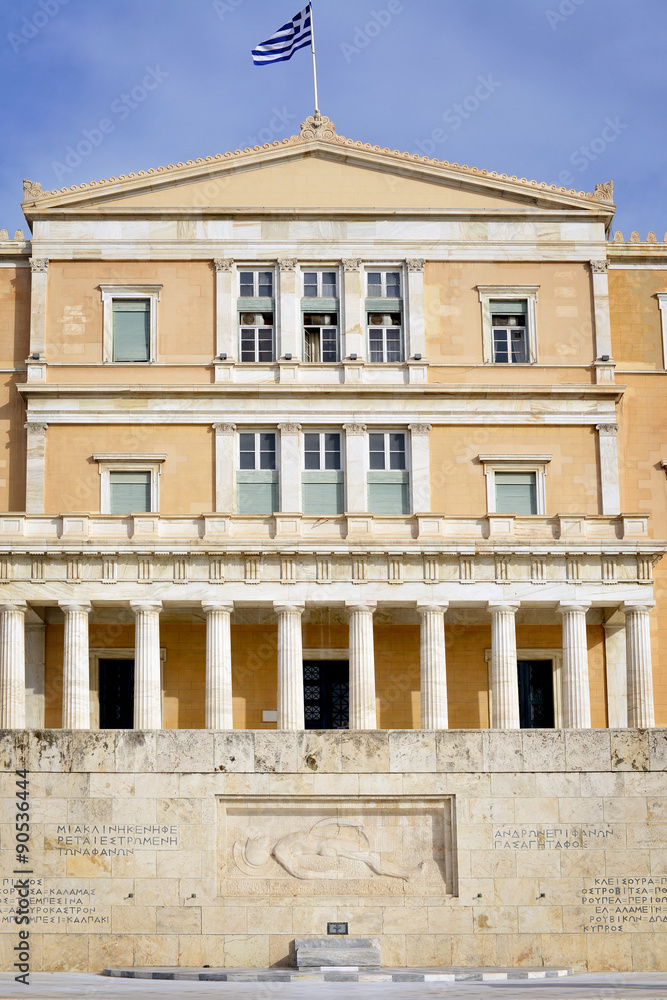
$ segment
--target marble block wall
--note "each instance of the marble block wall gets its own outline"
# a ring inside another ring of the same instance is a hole
[[[108,965],[253,966],[287,964],[293,938],[325,936],[327,921],[348,922],[350,936],[380,938],[385,966],[569,965],[590,970],[662,970],[667,964],[667,730],[277,732],[184,730],[146,731],[29,731],[0,732],[2,897],[0,903],[0,954],[3,970],[11,970],[19,929],[16,924],[16,769],[27,770],[30,808],[31,970],[99,970]]]

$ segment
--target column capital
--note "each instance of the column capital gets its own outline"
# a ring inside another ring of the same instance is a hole
[[[449,602],[438,602],[418,601],[416,605],[418,613],[423,614],[431,612],[444,613],[446,612],[449,606]]]
[[[360,270],[362,262],[362,258],[351,258],[347,259],[342,259],[341,263],[345,272],[351,272]]]
[[[490,613],[499,612],[504,612],[514,614],[517,612],[520,607],[520,602],[505,602],[501,601],[497,602],[487,602],[487,609]]]
[[[302,424],[294,422],[284,422],[277,425],[277,426],[281,434],[298,434],[301,429]]]
[[[216,272],[232,272],[235,261],[231,258],[214,258],[213,261]]]
[[[591,260],[590,263],[591,270],[593,274],[607,274],[609,267],[609,260]]]
[[[412,423],[408,425],[409,429],[413,435],[417,434],[421,434],[428,435],[432,429],[432,425],[428,423]]]
[[[58,601],[58,607],[65,612],[74,612],[72,613],[80,612],[88,614],[92,611],[92,605],[90,602]]]
[[[229,436],[233,435],[236,429],[236,424],[232,423],[221,423],[217,422],[212,424],[212,426],[216,434],[220,434],[222,435]]]
[[[298,259],[294,258],[286,258],[284,259],[278,259],[277,263],[280,271],[295,272],[298,264]]]
[[[19,612],[24,614],[27,610],[27,602],[10,602],[6,603],[0,604],[0,612]]]
[[[409,272],[423,272],[425,266],[426,260],[419,258],[412,259],[406,259],[406,265]]]
[[[234,609],[234,601],[202,601],[202,609],[205,613],[221,611],[231,613]]]
[[[634,611],[639,612],[644,612],[649,613],[655,607],[656,603],[655,601],[631,601],[625,602],[619,608],[625,613]]]
[[[361,423],[343,423],[343,428],[348,436],[355,435],[361,435],[365,434],[368,425]]]
[[[163,606],[161,601],[130,601],[130,607],[134,613],[149,612],[160,612]]]
[[[32,273],[43,273],[47,272],[49,262],[49,258],[30,258],[30,267]]]
[[[302,614],[305,610],[305,603],[291,602],[273,602],[273,608],[276,613],[295,613]]]
[[[377,601],[367,601],[365,602],[354,602],[346,603],[345,608],[346,613],[363,612],[373,614],[377,608]]]
[[[31,433],[43,433],[47,430],[49,425],[45,422],[33,421],[29,421],[24,424],[24,428]]]
[[[602,423],[600,424],[596,424],[596,428],[599,434],[609,436],[616,436],[618,432],[618,425],[614,423]]]
[[[574,601],[572,602],[559,602],[556,609],[558,613],[577,612],[577,611],[585,613],[591,606],[591,601]]]

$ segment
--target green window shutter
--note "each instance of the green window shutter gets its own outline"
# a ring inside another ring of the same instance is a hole
[[[385,472],[376,471],[368,473],[368,494],[369,512],[388,516],[410,514],[409,473],[401,471]]]
[[[113,304],[113,361],[150,361],[150,299],[114,299]]]
[[[269,515],[279,510],[279,480],[277,471],[255,471],[245,470],[237,472],[237,505],[239,514],[248,515]]]
[[[140,471],[111,471],[110,476],[110,513],[115,514],[125,514],[151,511],[151,473]]]
[[[345,501],[344,492],[344,475],[342,471],[331,471],[318,472],[312,471],[303,473],[303,511],[305,515],[316,516],[337,515],[343,513]]]
[[[536,477],[536,473],[508,472],[495,472],[496,511],[500,513],[514,513],[520,515],[528,515],[537,514]]]

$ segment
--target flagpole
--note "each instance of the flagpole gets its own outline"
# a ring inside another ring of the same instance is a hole
[[[314,101],[315,103],[315,115],[319,114],[319,104],[318,95],[317,74],[315,41],[313,6],[313,5],[312,0],[309,4],[310,11],[311,31],[311,47],[313,70]]]

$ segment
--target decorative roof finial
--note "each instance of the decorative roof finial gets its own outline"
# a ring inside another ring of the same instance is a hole
[[[596,184],[594,193],[597,200],[608,202],[613,202],[614,196],[614,186],[613,179],[609,181],[601,184]]]
[[[326,116],[321,115],[317,110],[314,115],[309,116],[301,125],[300,139],[305,141],[321,139],[339,141],[336,131],[335,124]]]
[[[25,179],[23,181],[23,202],[37,200],[44,196],[41,183]]]

